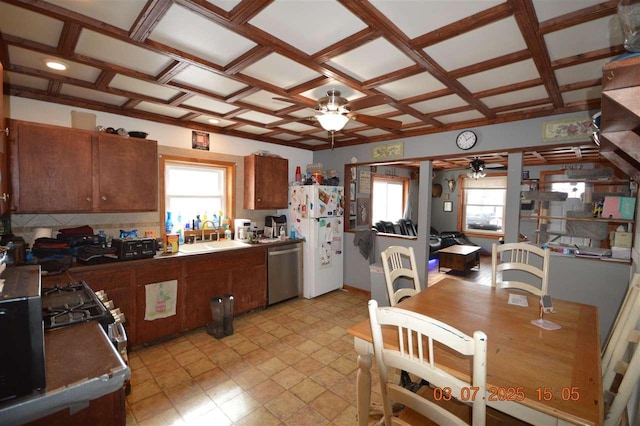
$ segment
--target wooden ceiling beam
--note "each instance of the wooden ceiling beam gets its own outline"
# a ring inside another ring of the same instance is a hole
[[[172,63],[163,70],[155,77],[155,81],[159,84],[165,84],[169,82],[177,75],[186,69],[190,64],[186,62],[177,61],[173,61]]]
[[[169,9],[173,2],[170,0],[148,0],[147,3],[132,26],[129,32],[129,37],[133,40],[139,42],[144,42]]]
[[[181,104],[196,95],[192,93],[179,93],[171,99],[169,100],[168,105],[173,106],[177,106],[181,105]]]
[[[255,47],[246,52],[242,55],[231,62],[222,69],[226,75],[234,75],[269,55],[272,53],[271,49],[267,47],[261,46],[255,46]]]
[[[365,28],[340,41],[317,52],[310,57],[312,61],[318,64],[324,63],[342,54],[350,51],[378,38],[382,35],[380,31],[375,30],[371,28]]]
[[[65,22],[61,33],[59,42],[58,47],[58,51],[62,56],[67,57],[71,57],[75,50],[82,28],[81,26],[75,23]]]
[[[539,34],[545,34],[561,30],[593,20],[612,15],[617,14],[617,8],[618,0],[608,0],[608,1],[578,10],[544,21],[539,24]]]
[[[101,90],[107,90],[111,82],[116,75],[117,74],[113,71],[102,71],[96,80],[94,84],[96,89]]]
[[[410,66],[403,69],[399,70],[377,77],[373,79],[367,80],[362,83],[362,87],[368,89],[372,88],[397,81],[406,78],[425,72],[421,66],[416,64],[417,65]]]
[[[549,54],[543,36],[538,33],[538,23],[534,6],[531,0],[508,0],[514,12],[514,16],[529,50],[531,51],[534,63],[543,81],[548,94],[555,108],[562,107],[564,103],[560,92],[555,74],[552,69],[549,59]]]
[[[229,15],[229,20],[236,25],[244,25],[263,10],[275,0],[243,0],[233,8]]]
[[[454,70],[449,73],[449,77],[458,79],[470,75],[496,68],[522,61],[531,58],[531,52],[527,49],[515,52],[485,61],[474,64]]]

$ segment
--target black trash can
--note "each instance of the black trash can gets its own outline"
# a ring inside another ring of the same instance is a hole
[[[223,298],[220,296],[215,296],[210,299],[210,303],[212,318],[211,324],[207,324],[206,329],[207,333],[213,336],[218,339],[222,339],[225,335],[224,320],[224,315]]]
[[[234,299],[233,295],[229,294],[225,294],[222,296],[223,302],[223,325],[224,335],[228,336],[233,334],[234,330],[233,329],[233,305]]]

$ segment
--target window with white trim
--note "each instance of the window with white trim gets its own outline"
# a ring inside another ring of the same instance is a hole
[[[165,216],[167,211],[171,212],[174,225],[178,226],[178,218],[180,217],[180,228],[184,228],[185,224],[190,223],[199,215],[202,221],[207,215],[207,220],[212,220],[214,214],[218,215],[221,210],[225,216],[229,215],[227,208],[227,183],[228,175],[226,166],[199,162],[195,163],[176,161],[177,162],[168,161],[164,162]]]
[[[506,176],[489,176],[479,179],[463,178],[463,207],[461,211],[462,216],[463,232],[481,233],[501,235],[504,233],[504,218],[506,202],[506,198],[507,180]]]
[[[403,218],[403,215],[407,196],[409,179],[404,177],[394,177],[390,176],[374,175],[372,178],[372,224],[381,221],[389,221],[394,223]]]

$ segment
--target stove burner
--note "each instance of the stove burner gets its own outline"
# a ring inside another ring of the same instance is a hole
[[[42,296],[43,318],[45,329],[50,329],[82,322],[93,320],[98,320],[106,331],[109,324],[115,322],[111,314],[97,297],[93,291],[83,280],[77,283],[70,283],[65,285],[42,289]]]

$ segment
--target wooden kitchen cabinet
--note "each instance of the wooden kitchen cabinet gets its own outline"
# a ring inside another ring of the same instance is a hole
[[[4,118],[3,91],[3,67],[0,62],[0,152],[0,217],[9,211],[9,200],[10,196],[9,189],[9,178],[7,158],[7,151],[8,147],[7,142],[7,135],[8,129],[5,117]]]
[[[156,211],[158,206],[158,179],[157,142],[138,138],[128,138],[89,131],[12,120],[9,150],[13,199],[10,208],[17,213],[101,212]]]
[[[288,160],[283,158],[270,156],[252,155],[244,157],[244,209],[284,209],[288,207]]]
[[[217,258],[210,256],[198,256],[197,258],[186,260],[186,277],[185,281],[186,293],[184,301],[185,311],[182,328],[184,331],[196,328],[211,323],[210,299],[215,296],[220,296],[231,292],[229,273],[223,266],[222,268]]]
[[[181,278],[181,266],[179,262],[175,260],[168,260],[159,264],[153,263],[146,263],[143,265],[135,268],[136,293],[135,297],[136,303],[136,345],[145,344],[163,338],[180,333],[181,329],[182,318],[184,314],[184,310],[181,305],[183,296],[181,291],[183,284]],[[176,315],[150,320],[146,320],[146,285],[170,281],[177,281]]]

